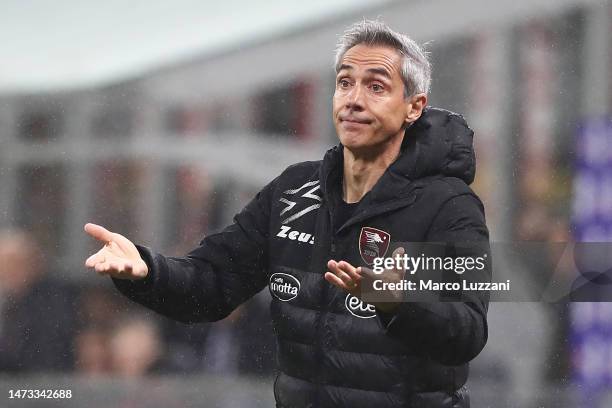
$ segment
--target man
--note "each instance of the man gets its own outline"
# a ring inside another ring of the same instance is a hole
[[[204,238],[199,246],[183,258],[166,257],[92,223],[85,226],[87,233],[107,244],[85,262],[102,275],[110,275],[118,289],[131,299],[172,318],[186,322],[221,320],[240,304],[267,286],[272,294],[271,311],[277,342],[280,373],[273,386],[278,407],[469,407],[469,401],[465,387],[469,363],[486,345],[488,295],[480,293],[463,297],[464,302],[361,302],[361,285],[376,257],[389,256],[391,242],[489,242],[482,204],[468,186],[473,180],[475,168],[471,131],[459,115],[426,107],[431,72],[427,58],[416,43],[379,22],[365,21],[349,27],[340,40],[336,57],[336,88],[333,100],[333,121],[341,144],[327,152],[322,161],[299,163],[288,168],[256,196],[224,231]],[[399,246],[392,255],[401,255],[405,248]]]

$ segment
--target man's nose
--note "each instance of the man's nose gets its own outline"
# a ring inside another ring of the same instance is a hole
[[[357,111],[363,110],[363,106],[364,106],[363,102],[364,92],[361,86],[357,83],[351,90],[347,96],[346,103],[346,107],[352,110],[359,110]]]

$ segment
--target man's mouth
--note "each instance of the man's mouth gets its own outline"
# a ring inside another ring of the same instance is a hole
[[[340,117],[340,121],[342,122],[346,122],[350,124],[369,124],[370,122],[369,120],[352,117]]]

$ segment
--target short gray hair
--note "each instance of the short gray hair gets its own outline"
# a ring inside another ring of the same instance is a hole
[[[418,93],[429,93],[431,78],[431,66],[426,53],[416,42],[407,36],[397,32],[381,21],[377,20],[364,20],[349,26],[340,38],[336,48],[335,61],[335,71],[339,72],[342,59],[347,51],[351,48],[361,43],[371,46],[388,46],[398,51],[402,57],[401,75],[405,86],[405,98],[410,97]]]

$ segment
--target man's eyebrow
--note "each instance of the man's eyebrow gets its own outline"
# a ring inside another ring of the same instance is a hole
[[[381,75],[389,79],[392,79],[390,74],[386,69],[380,68],[371,68],[367,70],[368,72]]]
[[[385,77],[385,78],[392,79],[390,74],[386,69],[382,68],[370,68],[366,70],[369,73],[378,74]],[[343,64],[339,67],[338,72],[339,72],[343,70],[352,70],[353,66],[347,64]]]

